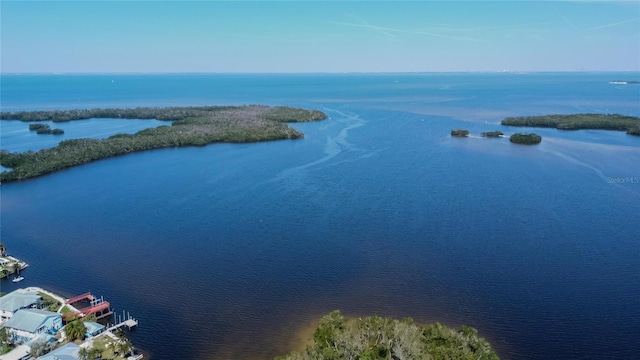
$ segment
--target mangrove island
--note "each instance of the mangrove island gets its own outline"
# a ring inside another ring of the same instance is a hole
[[[608,130],[625,131],[631,135],[640,135],[640,118],[632,116],[628,116],[616,114],[572,114],[568,115],[555,115],[533,116],[508,117],[500,121],[502,125],[526,127],[535,127],[556,128],[562,130],[572,130],[587,129]]]
[[[468,137],[469,133],[469,131],[465,129],[457,129],[451,131],[451,136],[458,137]]]
[[[540,135],[533,133],[523,134],[525,133],[516,133],[510,136],[510,142],[518,144],[531,145],[539,144],[542,140],[542,138]]]
[[[223,106],[111,109],[16,112],[0,112],[0,120],[41,121],[68,121],[95,118],[153,119],[171,121],[171,124],[143,130],[133,134],[117,134],[103,140],[89,139],[77,139],[61,141],[58,146],[34,152],[14,153],[0,149],[0,165],[12,170],[0,173],[0,181],[15,181],[39,176],[74,166],[106,158],[134,152],[170,147],[201,146],[219,142],[240,143],[302,138],[304,135],[286,124],[288,122],[303,122],[323,120],[327,118],[326,114],[316,110],[310,110],[288,107],[273,107],[257,105]]]
[[[36,131],[38,135],[39,134],[50,134],[59,135],[64,134],[64,130],[57,128],[51,129],[49,125],[45,124],[39,124],[35,123],[33,124],[29,124],[29,130],[32,131]]]
[[[313,344],[309,345],[304,352],[291,354],[276,358],[276,360],[362,359],[378,360],[389,359],[449,359],[472,360],[499,360],[498,356],[487,341],[478,335],[477,330],[463,325],[460,330],[455,330],[438,323],[423,326],[416,324],[410,318],[399,320],[375,316],[355,319],[345,319],[339,311],[333,311],[321,319],[313,336]]]

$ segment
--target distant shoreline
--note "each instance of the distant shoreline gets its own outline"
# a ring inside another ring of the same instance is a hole
[[[531,116],[507,117],[501,121],[501,125],[524,127],[555,128],[561,130],[579,130],[584,129],[603,130],[626,131],[626,133],[631,135],[640,136],[640,118],[632,116],[628,116],[616,114],[553,114],[555,115]]]

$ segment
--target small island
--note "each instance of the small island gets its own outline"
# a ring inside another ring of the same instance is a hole
[[[531,145],[539,144],[542,140],[542,138],[540,135],[533,133],[527,133],[529,134],[521,133],[516,133],[510,136],[510,142],[518,144]]]
[[[95,118],[152,119],[171,121],[170,125],[165,125],[140,131],[134,134],[117,134],[103,140],[89,139],[62,140],[58,146],[34,152],[14,153],[0,149],[0,165],[12,170],[0,173],[0,181],[13,181],[36,177],[74,166],[102,159],[136,152],[169,147],[202,146],[219,142],[241,143],[302,138],[304,135],[286,124],[288,122],[302,122],[323,120],[327,118],[326,114],[316,110],[310,110],[288,107],[273,107],[257,105],[241,106],[173,107],[165,108],[103,109],[0,113],[0,119],[6,120],[37,121],[68,121]],[[49,129],[36,124],[30,124],[29,129],[39,131]]]
[[[498,138],[503,136],[504,134],[500,131],[492,131],[490,132],[482,132],[481,135],[482,137],[493,138]]]
[[[640,118],[632,116],[627,116],[615,114],[572,114],[568,115],[554,115],[534,116],[508,117],[502,120],[502,125],[526,127],[532,127],[555,128],[562,130],[570,130],[589,129],[608,130],[625,131],[631,135],[640,135]]]
[[[463,325],[460,330],[455,330],[438,323],[423,326],[416,324],[410,318],[399,320],[375,316],[355,319],[347,319],[338,311],[333,311],[321,319],[313,336],[313,344],[309,345],[305,351],[298,353],[294,352],[288,355],[275,358],[279,360],[354,359],[384,360],[389,359],[444,359],[477,360],[499,360],[498,356],[487,341],[478,335],[477,330]]]
[[[468,137],[469,133],[469,131],[465,129],[457,129],[451,131],[451,136],[456,137]]]
[[[45,124],[39,124],[35,123],[37,124],[29,124],[29,130],[32,131],[36,131],[37,134],[52,134],[57,135],[64,134],[64,130],[57,128],[51,129],[49,125]]]

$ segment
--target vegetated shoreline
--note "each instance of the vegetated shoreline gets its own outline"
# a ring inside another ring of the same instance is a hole
[[[508,117],[501,121],[501,125],[527,127],[556,128],[562,130],[573,130],[588,129],[607,130],[626,131],[627,134],[640,136],[640,118],[632,116],[628,116],[616,114],[578,114],[560,115],[556,114],[554,115],[532,116]]]
[[[301,138],[305,136],[285,123],[290,122],[303,122],[324,120],[328,116],[321,111],[287,107],[272,107],[260,105],[247,105],[243,106],[226,106],[108,109],[34,111],[28,112],[0,112],[0,120],[41,121],[52,121],[56,122],[80,120],[96,118],[153,119],[172,122],[169,126],[165,125],[140,131],[134,134],[117,134],[103,140],[89,139],[80,139],[66,140],[54,147],[40,150],[36,152],[13,153],[0,149],[0,165],[12,170],[0,173],[0,181],[5,182],[22,180],[47,174],[74,166],[129,153],[169,147],[202,146],[219,142],[241,143]]]
[[[304,351],[294,351],[287,355],[276,357],[276,360],[300,360],[361,358],[374,360],[379,359],[470,359],[496,360],[500,358],[486,340],[478,335],[477,330],[463,325],[459,331],[438,323],[428,324],[418,324],[409,318],[400,320],[376,316],[361,318],[346,318],[337,310],[322,317]]]

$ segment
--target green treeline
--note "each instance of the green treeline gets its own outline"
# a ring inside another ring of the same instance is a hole
[[[487,341],[480,337],[475,329],[464,326],[458,331],[437,323],[424,326],[415,324],[411,319],[398,320],[376,316],[356,319],[345,319],[339,311],[335,311],[322,318],[313,336],[314,343],[308,346],[304,352],[291,354],[276,358],[278,360],[306,360],[341,359],[384,360],[388,359],[409,360],[419,360],[423,359],[444,360],[499,360],[498,356]]]
[[[322,120],[326,118],[325,114],[319,111],[280,106],[276,107],[269,107],[257,105],[247,106],[213,106],[173,107],[157,108],[149,107],[127,108],[92,109],[58,110],[9,112],[0,112],[0,120],[18,120],[27,122],[34,121],[45,121],[62,122],[76,120],[84,120],[94,118],[148,119],[165,120],[170,121],[202,116],[213,112],[234,111],[244,108],[260,108],[264,111],[261,115],[266,120],[271,120],[281,122],[301,122]]]
[[[522,133],[516,133],[510,136],[510,142],[518,144],[531,145],[539,144],[542,140],[542,138],[540,135],[533,133],[526,134]]]
[[[78,120],[79,116],[92,118],[101,117],[113,118],[116,112],[127,118],[151,118],[169,120],[176,120],[169,126],[165,125],[140,131],[134,134],[118,134],[102,140],[88,139],[63,140],[58,146],[34,152],[16,153],[0,150],[0,165],[13,170],[0,173],[0,181],[10,181],[31,178],[74,166],[106,158],[134,152],[168,147],[201,146],[218,142],[251,142],[300,138],[304,135],[284,123],[290,121],[312,121],[325,119],[326,115],[320,111],[298,109],[286,107],[271,107],[255,105],[231,107],[148,108],[126,109],[110,109],[1,113],[2,119],[16,119],[25,121],[52,120],[52,116],[69,116],[68,120]]]
[[[572,114],[570,115],[552,115],[536,116],[508,117],[502,120],[502,125],[529,127],[544,127],[555,128],[563,130],[592,129],[626,131],[630,135],[640,135],[640,118],[615,114]]]

